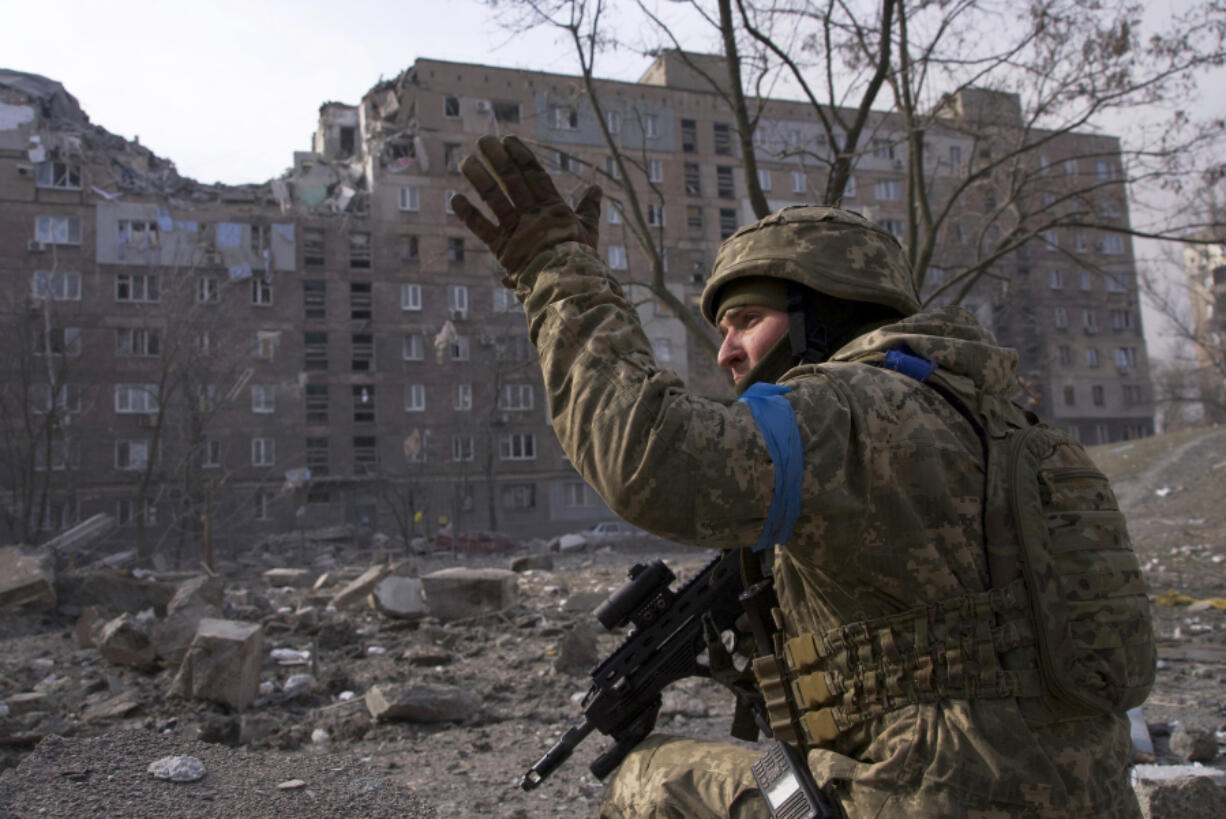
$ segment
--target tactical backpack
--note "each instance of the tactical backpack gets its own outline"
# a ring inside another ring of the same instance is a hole
[[[948,377],[934,367],[925,380],[965,416],[980,436],[986,459],[985,537],[991,588],[1004,589],[1021,579],[1029,605],[998,614],[1005,624],[1033,632],[1034,639],[1002,653],[1004,669],[1038,668],[1041,687],[1037,701],[1023,694],[1020,702],[1032,722],[1048,722],[1080,716],[1123,712],[1144,702],[1153,684],[1156,670],[1156,651],[1145,584],[1118,503],[1107,479],[1076,440],[1063,431],[1041,424],[1033,415],[1002,399],[976,394],[978,406],[973,408]],[[898,361],[906,352],[891,351],[884,366]]]
[[[774,738],[811,746],[825,745],[859,723],[912,704],[953,699],[1016,699],[1029,723],[1036,725],[1126,711],[1144,701],[1155,679],[1156,654],[1145,587],[1122,514],[1108,481],[1079,443],[1064,432],[1051,428],[1003,397],[983,394],[970,382],[902,349],[863,360],[906,374],[936,391],[969,422],[981,441],[985,466],[983,525],[990,584],[987,589],[870,620],[847,623],[821,633],[805,633],[786,640],[776,631],[773,649],[754,660],[753,667]],[[776,485],[768,520],[758,546],[785,542],[799,511],[799,478],[803,453],[782,387],[746,395],[775,463]]]

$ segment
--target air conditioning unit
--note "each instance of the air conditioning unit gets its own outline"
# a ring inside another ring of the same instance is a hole
[[[30,240],[27,245],[27,250],[31,252],[42,252],[46,250],[46,243],[38,240]]]
[[[475,110],[479,113],[489,113],[492,109],[492,103],[488,100],[480,99],[475,101]]]

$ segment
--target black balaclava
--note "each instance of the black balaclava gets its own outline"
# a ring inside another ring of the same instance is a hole
[[[756,382],[776,382],[788,370],[800,364],[817,364],[828,360],[833,353],[857,336],[902,318],[901,314],[892,308],[872,303],[847,300],[819,293],[798,283],[771,278],[759,277],[730,283],[727,295],[721,293],[717,311],[718,316],[731,307],[752,304],[783,310],[789,314],[789,330],[746,375],[735,387],[738,396]]]

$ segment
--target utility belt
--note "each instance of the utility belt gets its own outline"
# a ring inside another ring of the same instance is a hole
[[[774,633],[775,652],[754,659],[753,669],[765,701],[768,722],[775,738],[804,748],[825,745],[858,724],[910,705],[952,699],[996,699],[1040,697],[1043,685],[1035,662],[1027,668],[1006,671],[999,658],[1006,652],[1035,651],[1035,635],[1026,618],[1006,616],[1030,609],[1024,581],[1019,579],[1002,588],[960,596],[890,616],[850,623],[821,633],[806,633],[785,641],[780,631]]]

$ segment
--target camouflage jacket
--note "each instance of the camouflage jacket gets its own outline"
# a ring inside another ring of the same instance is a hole
[[[1006,395],[1013,387],[1016,353],[1004,349],[962,308],[947,308],[918,314],[853,340],[824,364],[798,366],[781,377],[796,415],[805,452],[803,508],[788,545],[776,551],[775,578],[788,638],[984,590],[988,583],[982,531],[983,462],[978,436],[947,400],[910,377],[859,361],[903,344],[937,364],[966,389]],[[635,313],[599,258],[585,247],[570,242],[541,254],[518,280],[531,338],[539,353],[554,429],[576,469],[620,517],[665,538],[698,546],[733,549],[755,543],[771,504],[774,477],[772,458],[746,404],[691,395],[676,375],[658,366]],[[883,808],[934,815],[973,809],[1134,815],[1136,808],[1125,774],[1132,753],[1126,717],[1111,716],[1031,731],[1013,700],[964,700],[912,706],[877,717],[809,755],[818,777],[845,780],[858,814]]]

